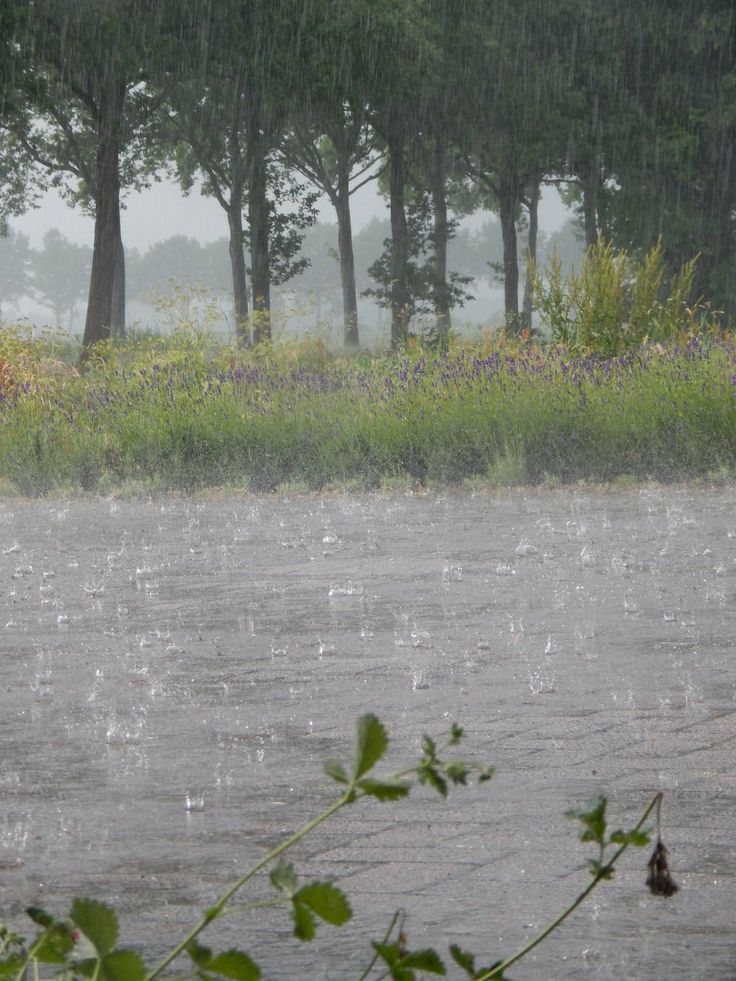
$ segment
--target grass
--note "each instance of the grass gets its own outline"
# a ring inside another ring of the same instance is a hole
[[[445,355],[416,346],[395,355],[332,356],[321,343],[312,341],[250,352],[214,345],[209,335],[180,330],[170,338],[149,337],[99,349],[81,373],[73,365],[75,352],[54,339],[33,340],[5,327],[0,332],[0,488],[3,494],[35,495],[58,491],[105,493],[138,486],[150,492],[225,486],[263,493],[280,487],[364,489],[482,481],[494,486],[628,480],[731,479],[736,473],[736,351],[732,334],[683,336],[667,345],[650,343],[615,359],[573,354],[564,348],[498,338],[473,347],[457,344]]]

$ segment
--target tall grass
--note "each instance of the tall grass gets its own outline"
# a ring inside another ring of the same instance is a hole
[[[246,353],[213,345],[210,337],[143,338],[124,346],[99,348],[82,373],[49,355],[46,342],[24,342],[4,331],[0,333],[0,477],[9,491],[30,495],[60,490],[106,492],[128,486],[165,490],[225,485],[265,492],[294,482],[306,488],[337,486],[371,489],[398,479],[416,484],[460,482],[469,478],[504,484],[612,480],[620,476],[673,480],[736,472],[735,348],[730,335],[689,336],[667,346],[649,343],[616,358],[571,353],[566,347],[504,341],[436,353],[417,346],[396,355],[337,357],[315,341]]]

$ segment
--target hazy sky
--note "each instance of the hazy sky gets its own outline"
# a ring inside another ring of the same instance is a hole
[[[202,196],[196,189],[185,198],[176,184],[164,180],[145,191],[127,196],[122,217],[124,243],[127,249],[137,248],[143,253],[150,245],[175,235],[184,235],[204,242],[227,237],[228,231],[225,213],[214,199]],[[40,247],[44,233],[51,228],[57,228],[71,241],[92,246],[94,221],[78,210],[70,209],[56,191],[44,195],[40,207],[19,218],[12,219],[11,224],[14,229],[30,236],[32,247]],[[388,218],[388,205],[377,195],[374,184],[368,184],[352,197],[354,230],[358,231],[375,216]],[[563,224],[566,214],[555,189],[547,187],[540,206],[540,228],[551,233]],[[320,208],[320,220],[335,223],[334,210],[326,198]],[[481,221],[481,216],[475,216],[475,221]]]

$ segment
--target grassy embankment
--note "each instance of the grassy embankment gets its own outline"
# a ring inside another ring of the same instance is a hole
[[[0,487],[7,493],[146,491],[228,486],[263,492],[281,487],[369,489],[403,482],[416,485],[481,480],[497,485],[585,480],[729,478],[736,474],[736,349],[732,335],[683,337],[666,345],[647,345],[621,358],[577,357],[560,348],[488,339],[474,347],[458,345],[445,355],[416,347],[396,355],[331,356],[318,341],[253,353],[214,348],[206,335],[183,331],[168,339],[147,339],[100,351],[81,375],[59,359],[66,354],[53,339],[31,341],[6,328],[0,331]]]

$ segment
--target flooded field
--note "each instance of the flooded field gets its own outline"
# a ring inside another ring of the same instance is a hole
[[[492,783],[453,794],[447,804],[422,790],[404,804],[360,804],[305,841],[292,856],[301,875],[333,878],[350,896],[356,918],[340,931],[325,927],[307,948],[295,943],[284,911],[232,918],[219,928],[223,941],[248,948],[270,978],[357,978],[396,907],[405,908],[411,946],[460,944],[486,963],[508,955],[547,923],[586,884],[585,851],[564,811],[606,791],[614,826],[633,824],[654,791],[665,790],[663,835],[680,892],[670,901],[650,897],[644,886],[648,852],[626,853],[621,870],[550,941],[512,971],[514,979],[732,980],[736,975],[733,910],[736,906],[736,495],[732,489],[648,488],[612,492],[571,490],[503,493],[254,498],[0,502],[0,916],[21,924],[23,908],[33,901],[62,912],[73,894],[111,902],[121,913],[123,940],[155,956],[175,943],[220,890],[266,850],[332,800],[332,785],[321,773],[326,758],[350,755],[354,720],[365,710],[377,713],[392,733],[391,767],[414,759],[422,732],[439,737],[455,719],[467,728],[465,755],[498,767]],[[268,892],[260,880],[251,896]]]

